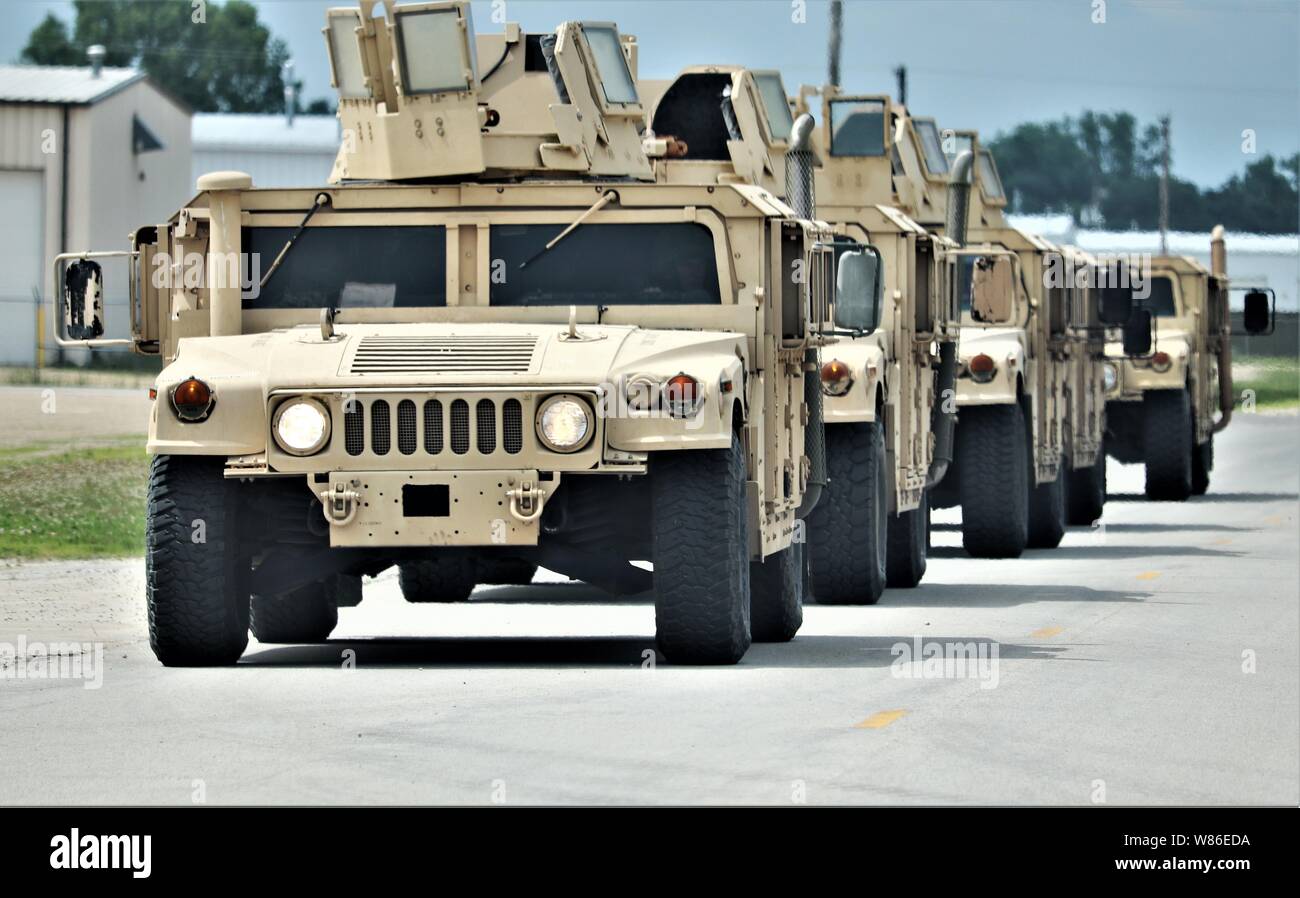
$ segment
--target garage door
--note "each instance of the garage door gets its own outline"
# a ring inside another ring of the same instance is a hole
[[[43,275],[43,241],[44,225],[43,172],[0,170],[0,364],[34,365],[36,314],[32,291],[42,291]]]

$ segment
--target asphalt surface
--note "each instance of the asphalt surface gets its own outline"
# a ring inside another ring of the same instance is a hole
[[[740,665],[723,669],[652,667],[653,607],[645,602],[616,603],[588,587],[561,582],[479,590],[467,606],[407,606],[391,573],[367,584],[362,606],[343,610],[335,639],[323,646],[251,646],[236,669],[169,670],[155,663],[145,638],[141,560],[0,567],[0,643],[77,640],[104,643],[98,689],[79,679],[0,679],[0,803],[780,803],[1300,803],[1300,574],[1297,567],[1300,418],[1240,415],[1218,441],[1211,495],[1182,504],[1151,504],[1141,498],[1141,468],[1110,463],[1111,498],[1100,526],[1071,529],[1061,548],[998,562],[964,558],[953,513],[936,515],[934,558],[921,589],[888,592],[876,608],[808,607],[804,628],[792,644],[755,646]],[[899,666],[895,654],[919,639],[923,655],[934,644],[974,644],[985,666]]]

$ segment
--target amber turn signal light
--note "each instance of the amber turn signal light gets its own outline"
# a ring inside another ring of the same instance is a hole
[[[191,377],[176,385],[171,392],[171,403],[178,418],[186,422],[197,422],[206,419],[210,413],[214,403],[214,398],[211,388],[201,380]]]

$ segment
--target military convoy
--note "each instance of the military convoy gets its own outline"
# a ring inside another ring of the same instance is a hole
[[[1107,382],[1114,412],[1105,447],[1124,459],[1137,451],[1126,407],[1170,408],[1152,375],[1178,368],[1188,441],[1201,446],[1227,418],[1208,420],[1226,351],[1226,282],[1221,264],[1209,277],[1185,260],[1162,261],[1173,311],[1157,311],[1158,341],[1189,333],[1177,366],[1150,352],[1150,314],[1130,315],[1134,294],[1121,269],[1008,227],[994,159],[972,133],[950,157],[933,120],[915,119],[886,96],[844,94],[834,85],[789,99],[778,72],[721,66],[688,68],[671,82],[638,82],[638,43],[609,23],[565,22],[552,32],[476,34],[465,0],[390,7],[366,0],[328,11],[324,33],[344,136],[330,181],[316,189],[260,189],[242,172],[212,172],[171,219],[136,229],[129,251],[59,255],[64,287],[55,338],[64,345],[122,345],[163,358],[150,419],[146,583],[151,647],[164,665],[234,664],[252,632],[262,642],[322,642],[337,624],[337,609],[361,601],[360,578],[396,566],[408,602],[464,601],[477,583],[528,582],[539,565],[622,596],[654,591],[657,649],[674,664],[736,663],[754,641],[789,641],[800,628],[806,587],[823,603],[873,604],[885,586],[916,586],[925,572],[930,507],[962,504],[964,544],[973,555],[1005,556],[1058,542],[1067,522],[1088,523],[1102,511]],[[103,257],[128,258],[131,338],[103,338]],[[1147,451],[1148,484],[1172,492],[1170,462]],[[1105,361],[1107,326],[1124,325],[1124,343]],[[812,92],[821,95],[820,130],[806,106]]]

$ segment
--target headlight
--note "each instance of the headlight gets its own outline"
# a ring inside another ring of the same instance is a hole
[[[540,406],[536,418],[537,431],[542,442],[551,450],[565,453],[578,451],[589,442],[594,431],[594,419],[590,406],[585,402],[572,396],[558,395],[548,399]]]
[[[679,418],[689,418],[697,412],[703,403],[704,399],[703,387],[696,378],[684,373],[680,373],[666,380],[662,392],[663,404],[669,415]]]
[[[1161,351],[1155,353],[1152,357],[1151,363],[1153,370],[1159,373],[1167,372],[1172,367],[1172,360],[1170,355],[1165,352]]]
[[[277,444],[287,453],[298,456],[311,455],[321,450],[328,442],[330,434],[330,418],[324,406],[318,400],[304,398],[287,400],[279,406],[273,418],[272,427]]]
[[[1103,379],[1104,391],[1109,392],[1115,389],[1118,383],[1118,371],[1116,366],[1112,363],[1107,362],[1103,366]]]

